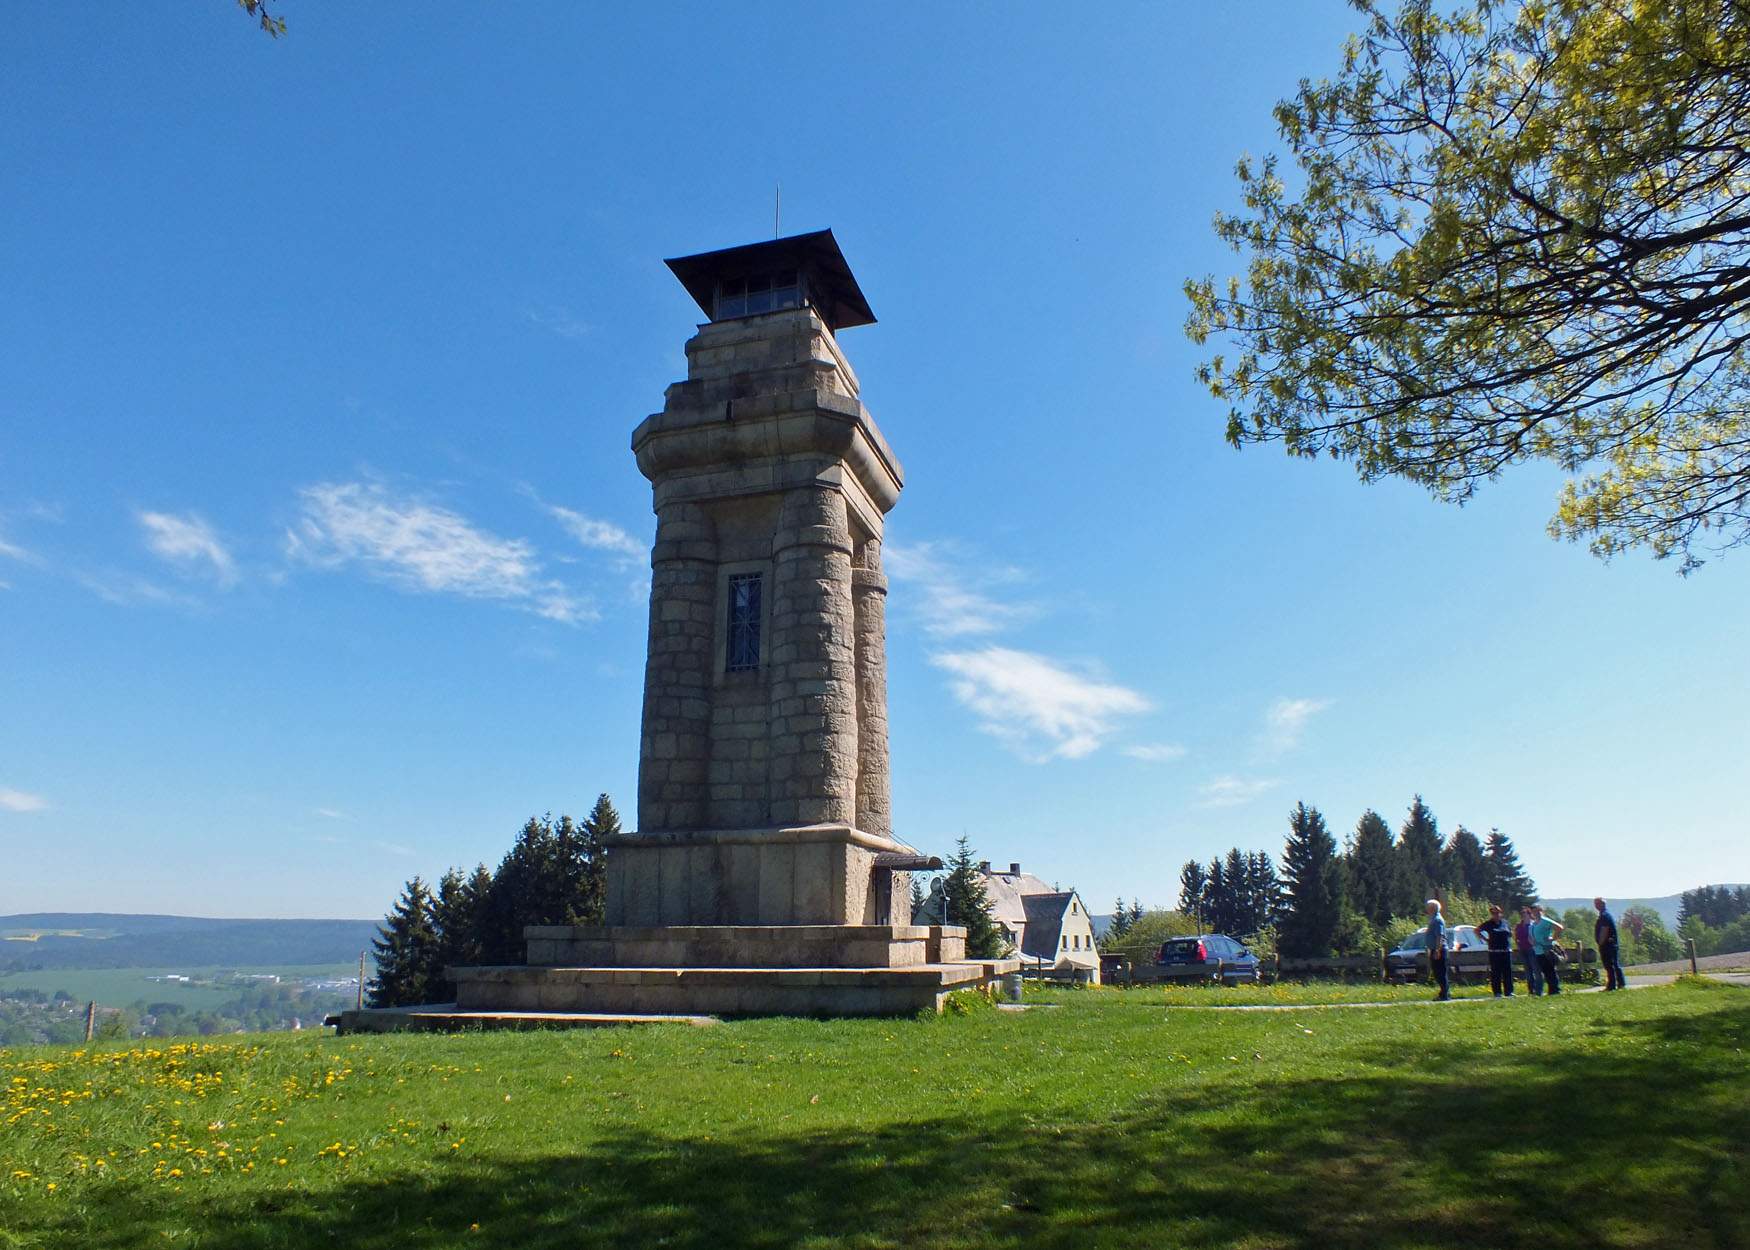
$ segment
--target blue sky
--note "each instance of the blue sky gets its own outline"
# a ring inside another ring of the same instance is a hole
[[[1223,411],[1194,383],[1181,282],[1237,265],[1212,239],[1211,214],[1235,207],[1234,160],[1272,146],[1271,105],[1302,77],[1331,71],[1354,14],[1341,4],[1088,7],[342,7],[286,3],[290,35],[271,42],[227,3],[113,17],[60,5],[0,11],[0,913],[57,908],[268,915],[377,915],[407,876],[498,857],[531,811],[584,811],[600,790],[633,809],[651,507],[627,438],[676,378],[698,313],[660,259],[768,237],[780,181],[786,233],[832,226],[881,321],[841,338],[908,480],[890,520],[890,688],[896,829],[932,851],[967,833],[983,855],[1076,887],[1100,910],[1117,894],[1171,903],[1180,863],[1237,845],[1278,851],[1295,800],[1317,804],[1340,834],[1372,805],[1395,824],[1420,791],[1444,827],[1503,828],[1549,894],[1651,894],[1750,875],[1745,816],[1747,556],[1714,561],[1690,578],[1638,556],[1607,565],[1543,533],[1560,478],[1540,467],[1514,473],[1459,510],[1401,484],[1362,486],[1347,466],[1225,446]]]

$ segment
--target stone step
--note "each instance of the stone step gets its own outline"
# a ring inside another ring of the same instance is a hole
[[[336,1026],[338,1034],[425,1031],[519,1030],[556,1028],[584,1028],[676,1023],[702,1028],[719,1022],[714,1016],[702,1015],[521,1011],[463,1011],[448,1003],[407,1007],[347,1010],[327,1017],[323,1023]]]
[[[452,969],[460,1010],[489,1011],[739,1015],[898,1015],[939,1008],[947,994],[960,989],[980,989],[1019,966],[1016,960],[954,962],[882,968],[613,966],[573,967],[506,966]]]
[[[907,967],[956,961],[964,958],[964,931],[958,927],[870,925],[785,925],[781,926],[530,926],[525,929],[528,965],[552,967],[663,967],[775,968],[784,967],[867,968]]]

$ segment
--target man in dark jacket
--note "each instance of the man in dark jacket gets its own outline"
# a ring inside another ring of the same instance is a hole
[[[1595,924],[1595,940],[1600,952],[1600,957],[1607,979],[1606,990],[1610,991],[1625,988],[1625,980],[1619,957],[1619,935],[1615,919],[1609,910],[1604,899],[1600,897],[1594,900],[1597,917]]]
[[[1489,919],[1477,927],[1478,933],[1486,938],[1488,945],[1492,994],[1497,998],[1514,996],[1514,982],[1511,945],[1513,934],[1511,927],[1504,921],[1502,908],[1498,905],[1491,905]]]

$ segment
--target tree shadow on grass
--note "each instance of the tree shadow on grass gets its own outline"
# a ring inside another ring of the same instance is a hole
[[[949,1246],[1416,1247],[1563,1250],[1676,1245],[1723,1250],[1750,1245],[1750,1189],[1744,1141],[1750,1103],[1742,1052],[1750,1019],[1735,1002],[1699,1014],[1603,1024],[1642,1045],[1596,1051],[1582,1034],[1570,1051],[1516,1048],[1481,1054],[1470,1043],[1361,1054],[1370,1066],[1258,1086],[1214,1080],[1152,1095],[1095,1123],[1033,1122],[1022,1105],[977,1112],[963,1108],[903,1126],[714,1138],[626,1134],[514,1164],[458,1160],[438,1176],[381,1176],[312,1194],[246,1195],[209,1202],[191,1222],[187,1204],[120,1188],[93,1196],[74,1243],[98,1249],[161,1243],[156,1230],[170,1221],[203,1230],[194,1243],[247,1250],[334,1245],[370,1250],[477,1244],[543,1250],[588,1246]]]

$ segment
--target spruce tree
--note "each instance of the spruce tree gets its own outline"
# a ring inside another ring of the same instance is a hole
[[[1133,898],[1129,912],[1129,920],[1132,927],[1143,918],[1145,914],[1145,910],[1139,898]]]
[[[1442,858],[1442,845],[1435,818],[1418,793],[1414,799],[1400,832],[1397,851],[1400,868],[1400,895],[1394,911],[1397,915],[1420,915],[1426,898],[1433,897],[1444,882],[1445,867]]]
[[[1345,859],[1346,883],[1349,902],[1353,910],[1373,925],[1382,926],[1388,923],[1401,903],[1400,868],[1391,831],[1383,817],[1370,808],[1360,817]]]
[[[1483,843],[1461,824],[1451,836],[1442,852],[1443,868],[1442,883],[1480,900],[1486,897],[1490,883]]]
[[[454,1001],[456,985],[445,974],[446,969],[479,963],[479,950],[474,901],[471,895],[471,882],[452,867],[441,878],[432,900],[431,914],[434,937],[431,949],[431,962],[426,972],[426,986],[435,1001]]]
[[[1219,933],[1225,931],[1230,903],[1230,891],[1221,860],[1217,857],[1209,863],[1205,893],[1205,899],[1202,918],[1206,932]]]
[[[1252,911],[1252,881],[1247,857],[1235,846],[1227,854],[1223,863],[1224,876],[1228,886],[1230,897],[1230,910],[1221,932],[1236,934],[1251,932],[1250,918]]]
[[[1103,944],[1115,944],[1121,941],[1131,928],[1131,920],[1129,910],[1120,896],[1115,902],[1113,914],[1106,930]]]
[[[927,896],[922,881],[922,874],[912,873],[910,877],[910,905],[909,922],[913,924],[921,923],[927,901]]]
[[[991,913],[982,875],[974,861],[968,838],[963,836],[957,840],[955,853],[949,861],[949,870],[943,882],[943,894],[947,912],[945,923],[964,927],[967,932],[967,956],[974,959],[999,958],[1008,947]]]
[[[1490,830],[1483,853],[1488,876],[1486,895],[1487,900],[1501,904],[1508,911],[1517,911],[1528,903],[1535,902],[1539,896],[1535,883],[1523,870],[1511,840],[1497,828]]]
[[[401,895],[386,917],[373,944],[377,972],[369,986],[369,1003],[373,1008],[412,1005],[430,1001],[429,975],[435,956],[436,936],[432,922],[432,897],[422,878],[417,875],[407,882]]]
[[[1344,875],[1335,840],[1331,837],[1321,813],[1301,802],[1290,815],[1291,830],[1283,855],[1283,872],[1286,882],[1287,910],[1279,926],[1279,949],[1292,957],[1313,957],[1328,954],[1334,949],[1345,909]]]
[[[482,935],[483,959],[494,964],[520,964],[526,957],[525,927],[532,925],[569,925],[597,923],[601,915],[600,850],[593,835],[564,814],[556,821],[550,815],[528,820],[496,871],[485,903]],[[605,814],[613,815],[610,803]]]
[[[1252,933],[1278,922],[1282,908],[1282,894],[1281,881],[1274,863],[1268,853],[1259,851],[1248,854],[1247,861],[1251,885],[1252,909],[1247,932]]]
[[[580,918],[570,923],[585,924],[601,924],[605,913],[607,841],[622,834],[620,818],[608,795],[602,792],[598,797],[591,811],[582,824],[581,867],[578,884],[578,893],[573,910]]]
[[[1182,867],[1180,879],[1179,910],[1192,917],[1201,932],[1205,907],[1208,882],[1207,872],[1199,861],[1191,860]]]

